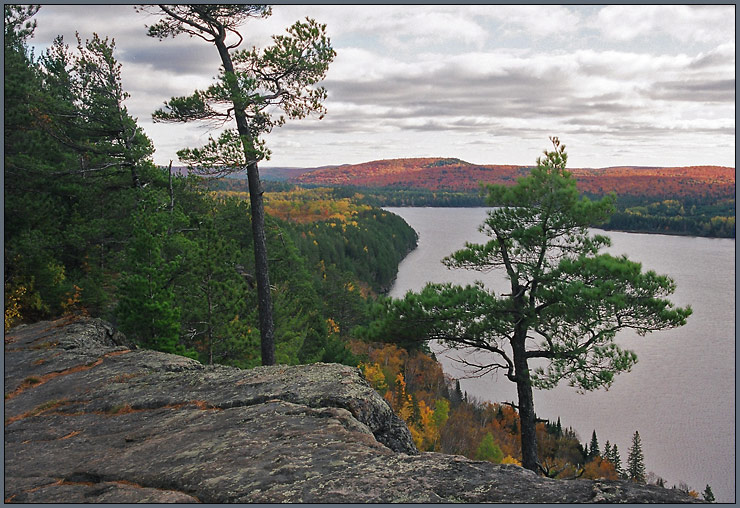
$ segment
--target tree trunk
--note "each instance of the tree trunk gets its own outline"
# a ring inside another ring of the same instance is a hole
[[[536,440],[536,427],[533,394],[525,348],[526,330],[521,333],[517,333],[515,339],[512,343],[518,399],[518,406],[520,422],[522,460],[522,466],[527,469],[538,472],[538,462]]]
[[[258,304],[261,338],[262,365],[275,365],[275,357],[274,326],[272,312],[272,303],[270,290],[264,218],[263,193],[256,162],[248,165],[248,182],[250,194],[252,231],[253,235],[255,260],[255,267],[258,297]]]
[[[170,216],[172,216],[174,209],[174,197],[172,177],[172,160],[170,160],[168,168],[168,180],[169,196],[170,200],[169,207]]]
[[[275,365],[275,350],[273,312],[268,269],[268,263],[264,222],[263,192],[256,162],[249,162],[253,157],[248,145],[252,140],[249,130],[245,110],[238,108],[234,99],[234,112],[238,131],[243,140],[245,156],[248,163],[247,168],[248,184],[250,197],[252,230],[255,260],[255,274],[257,283],[258,305],[261,340],[262,365]],[[226,73],[234,73],[234,68],[231,58],[223,38],[215,40]],[[233,97],[237,97],[238,91],[232,90]]]

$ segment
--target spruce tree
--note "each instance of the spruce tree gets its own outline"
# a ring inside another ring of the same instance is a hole
[[[610,460],[611,454],[611,445],[609,441],[607,440],[604,446],[603,454],[602,457],[607,460],[612,461]]]
[[[629,479],[638,483],[645,483],[645,474],[646,474],[643,455],[641,445],[641,441],[638,430],[633,436],[632,445],[629,451],[628,460],[628,469],[627,471]]]
[[[612,448],[611,453],[609,458],[610,462],[614,465],[616,473],[620,478],[625,479],[626,477],[625,473],[622,467],[621,458],[619,453],[617,444],[615,443]]]
[[[597,436],[595,430],[594,430],[592,434],[591,442],[590,443],[589,454],[590,458],[595,458],[596,456],[600,456],[601,454],[599,447]]]
[[[702,494],[704,500],[708,502],[715,502],[716,500],[711,488],[709,484],[707,484],[705,489]]]

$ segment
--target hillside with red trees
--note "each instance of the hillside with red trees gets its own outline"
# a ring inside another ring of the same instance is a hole
[[[403,189],[425,189],[433,191],[477,191],[480,183],[493,184],[513,184],[517,178],[528,174],[530,166],[503,165],[474,165],[458,159],[442,158],[408,158],[386,160],[310,170],[292,179],[295,183],[331,186],[383,187]],[[579,189],[583,192],[600,195],[613,191],[622,196],[662,197],[669,196],[678,198],[694,196],[707,197],[716,199],[734,197],[735,189],[735,168],[719,166],[659,167],[637,167],[622,166],[596,169],[588,168],[575,168],[570,170],[577,179]]]

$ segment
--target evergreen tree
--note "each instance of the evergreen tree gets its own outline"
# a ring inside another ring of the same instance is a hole
[[[645,483],[645,477],[646,473],[641,445],[641,441],[638,430],[633,436],[632,445],[629,451],[628,458],[628,466],[627,470],[628,478],[633,481],[639,483]]]
[[[702,494],[704,500],[711,503],[716,501],[715,497],[709,484],[707,484]]]
[[[313,113],[325,113],[321,102],[327,97],[324,88],[311,88],[324,77],[335,54],[325,33],[325,27],[308,18],[291,26],[285,35],[273,37],[274,45],[263,50],[235,50],[243,40],[237,28],[249,18],[266,18],[272,10],[266,5],[208,5],[159,5],[160,20],[148,28],[148,35],[161,40],[183,34],[198,37],[216,46],[221,62],[221,71],[216,82],[205,90],[197,90],[190,97],[174,97],[152,115],[155,121],[170,122],[186,122],[200,120],[235,121],[236,129],[227,130],[200,149],[184,149],[178,152],[179,157],[193,167],[208,173],[222,174],[247,169],[252,219],[252,230],[263,365],[273,365],[276,360],[275,329],[269,276],[262,186],[257,163],[269,157],[269,152],[260,136],[283,124],[286,118],[303,118]],[[233,37],[236,42],[227,41],[227,37]]]
[[[84,309],[100,314],[107,310],[113,286],[110,279],[131,236],[127,218],[135,208],[142,179],[157,178],[151,159],[152,145],[122,105],[126,95],[121,86],[120,67],[114,57],[114,42],[95,36],[71,50],[60,37],[37,59],[28,49],[26,39],[32,35],[35,23],[30,20],[39,7],[5,6],[5,273],[6,301],[16,308],[16,318],[30,320],[52,318],[69,311],[69,300],[76,299]]]
[[[604,448],[602,457],[607,460],[611,461],[611,445],[609,441],[607,440],[604,446]]]
[[[614,466],[616,472],[619,477],[626,480],[626,474],[622,467],[621,458],[619,453],[617,444],[615,443],[612,448],[611,453],[609,460]]]
[[[175,296],[173,285],[174,276],[182,266],[182,256],[168,256],[170,218],[168,214],[157,210],[159,201],[153,193],[140,203],[140,208],[134,217],[134,236],[128,249],[129,268],[121,274],[118,293],[119,299],[116,311],[119,326],[128,338],[145,347],[166,352],[183,354],[187,351],[180,343],[180,326],[181,308]]]
[[[515,186],[489,185],[489,205],[494,206],[480,230],[492,239],[485,244],[470,244],[442,260],[449,268],[463,268],[487,272],[497,269],[505,273],[511,290],[501,294],[492,292],[479,283],[463,287],[450,284],[429,284],[418,293],[408,292],[402,300],[385,302],[385,316],[376,328],[380,336],[392,336],[401,330],[427,340],[439,340],[452,348],[471,348],[489,353],[485,359],[467,364],[478,376],[499,369],[516,385],[521,426],[522,466],[531,470],[539,470],[536,439],[536,422],[533,388],[551,389],[564,379],[582,391],[611,385],[617,373],[630,370],[636,361],[636,355],[614,343],[615,336],[621,329],[635,329],[640,335],[684,325],[692,309],[676,307],[666,297],[675,291],[675,282],[652,271],[643,272],[640,263],[598,252],[611,243],[607,237],[589,234],[589,226],[603,222],[614,210],[614,195],[595,202],[579,197],[575,181],[566,169],[567,154],[557,138],[552,138],[554,151],[546,151],[528,177],[521,178]],[[530,368],[529,361],[539,358],[547,362],[545,367]]]
[[[597,437],[595,430],[594,430],[592,434],[589,451],[589,456],[590,458],[594,458],[598,456],[601,456],[601,451],[600,453]]]

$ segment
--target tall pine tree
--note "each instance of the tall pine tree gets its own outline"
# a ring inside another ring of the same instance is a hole
[[[589,457],[593,459],[594,458],[601,455],[598,442],[597,435],[594,429],[590,443],[589,452]]]
[[[622,349],[614,340],[620,329],[635,329],[639,335],[684,325],[692,309],[677,307],[666,298],[675,291],[675,282],[652,271],[643,272],[640,263],[598,252],[611,243],[606,236],[590,234],[589,227],[606,220],[614,209],[614,195],[595,202],[579,196],[575,180],[566,169],[567,155],[558,138],[551,138],[554,150],[546,151],[528,177],[522,178],[514,186],[490,185],[488,205],[495,206],[479,229],[491,239],[485,244],[469,244],[442,260],[447,266],[487,272],[498,270],[505,275],[509,289],[506,293],[493,293],[480,282],[463,287],[446,284],[428,284],[418,293],[408,292],[402,300],[385,301],[385,315],[373,331],[380,336],[413,335],[422,340],[438,340],[450,347],[485,352],[462,360],[477,376],[499,370],[516,385],[521,429],[522,466],[531,470],[541,470],[537,454],[534,388],[549,389],[566,379],[573,387],[586,391],[609,386],[617,373],[630,370],[638,358],[632,351]],[[536,367],[529,364],[536,361],[544,362]]]
[[[261,135],[283,124],[287,118],[303,118],[313,113],[324,113],[323,101],[327,91],[314,85],[323,79],[335,54],[325,33],[325,26],[307,18],[305,22],[297,22],[287,29],[287,35],[273,36],[273,45],[265,49],[235,50],[244,39],[237,28],[250,18],[264,18],[271,15],[271,9],[264,5],[192,5],[159,5],[159,21],[148,27],[148,35],[161,40],[183,34],[200,38],[216,46],[221,62],[221,71],[214,84],[187,97],[174,97],[153,114],[154,121],[183,122],[210,120],[221,122],[234,121],[236,128],[224,131],[217,139],[211,138],[203,148],[179,150],[178,156],[192,167],[203,172],[221,174],[246,169],[249,187],[262,352],[262,364],[271,366],[276,360],[272,296],[269,275],[262,186],[257,164],[270,156]]]
[[[629,451],[628,458],[628,464],[627,473],[630,480],[640,483],[645,483],[646,472],[645,468],[640,436],[638,431],[635,431],[632,441],[632,445]]]

